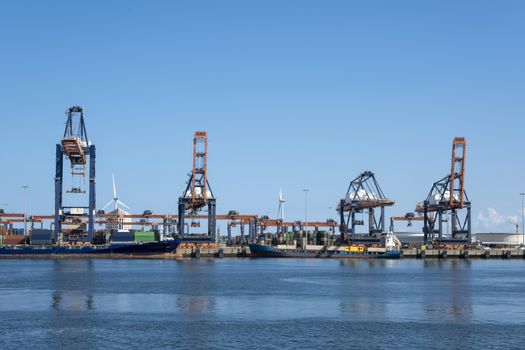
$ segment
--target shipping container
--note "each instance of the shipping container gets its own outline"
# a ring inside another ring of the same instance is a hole
[[[134,233],[134,240],[138,242],[152,242],[157,240],[155,232],[151,231],[138,231]]]
[[[49,230],[39,229],[35,229],[31,231],[31,236],[30,238],[31,244],[50,244],[53,238],[53,231]],[[47,242],[49,243],[34,243],[38,241]]]
[[[31,232],[31,236],[47,236],[51,237],[51,236],[53,233],[53,231],[49,229],[33,229]]]
[[[117,242],[130,242],[134,241],[134,234],[130,232],[121,232],[115,231],[111,233],[111,237],[112,241]]]
[[[52,243],[53,235],[53,231],[52,231],[48,229],[34,229],[31,231],[30,242],[31,244],[36,245],[43,245],[50,244]]]
[[[3,238],[4,244],[8,245],[25,244],[26,242],[26,236],[22,235],[8,235]]]
[[[31,238],[30,242],[32,246],[33,245],[50,245],[52,242],[52,240],[48,238],[49,239],[39,239]]]

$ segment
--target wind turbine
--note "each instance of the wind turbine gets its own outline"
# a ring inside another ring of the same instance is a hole
[[[128,209],[130,209],[129,207],[119,200],[119,197],[118,199],[116,188],[114,175],[112,173],[113,187],[113,199],[105,205],[103,209],[105,209],[110,205],[113,203],[114,203],[114,210],[116,211],[118,210],[118,206],[119,204]]]
[[[279,194],[279,202],[278,215],[277,215],[279,220],[284,221],[284,204],[285,202],[284,197],[282,191],[282,189],[280,189]]]

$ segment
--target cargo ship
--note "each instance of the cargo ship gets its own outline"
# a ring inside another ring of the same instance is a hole
[[[114,232],[107,241],[90,243],[86,242],[54,242],[52,239],[52,234],[50,230],[36,229],[32,231],[30,236],[16,235],[0,236],[0,257],[4,256],[57,256],[80,255],[84,256],[119,255],[152,255],[170,253],[174,253],[180,243],[180,240],[170,239],[162,239],[153,232]]]
[[[324,258],[347,259],[359,258],[378,259],[396,259],[400,257],[400,244],[396,237],[391,233],[386,233],[381,239],[382,244],[371,245],[357,244],[343,245],[327,247],[325,246],[306,246],[306,249],[293,246],[282,245],[270,246],[259,244],[251,244],[250,247],[251,256],[257,258],[262,257],[285,258]]]
[[[0,256],[43,256],[47,255],[52,256],[84,255],[84,256],[97,255],[95,256],[106,255],[151,255],[169,253],[174,253],[179,245],[180,241],[175,240],[171,241],[151,242],[139,242],[119,243],[121,242],[97,245],[93,244],[77,245],[54,244],[44,245],[17,244],[15,245],[4,245],[0,246]]]

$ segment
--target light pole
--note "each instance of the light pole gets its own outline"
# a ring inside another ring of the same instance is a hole
[[[303,228],[305,232],[304,249],[306,253],[306,249],[308,238],[307,228],[308,226],[308,195],[309,189],[303,189],[303,191],[305,194],[305,221],[304,228]]]
[[[525,195],[524,191],[520,193],[521,199],[521,232],[523,236],[523,242],[522,242],[525,246],[525,214],[523,211],[523,206],[524,202],[523,201]]]
[[[25,185],[21,187],[24,191],[24,235],[27,235],[27,192],[26,190],[30,187],[26,185]]]

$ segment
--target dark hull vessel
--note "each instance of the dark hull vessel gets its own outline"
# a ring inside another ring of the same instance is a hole
[[[366,259],[396,259],[400,257],[400,249],[383,250],[385,251],[380,250],[372,252],[365,251],[361,252],[354,252],[335,249],[333,250],[305,251],[301,249],[278,249],[273,247],[257,244],[251,244],[250,247],[251,256],[254,257],[289,258],[323,258],[346,259],[353,259],[357,258]]]
[[[67,245],[8,245],[0,246],[0,257],[11,256],[86,256],[95,255],[93,256],[112,255],[151,255],[169,253],[174,253],[179,245],[180,241],[163,241],[161,242],[133,243],[113,243],[105,245],[65,246]]]

